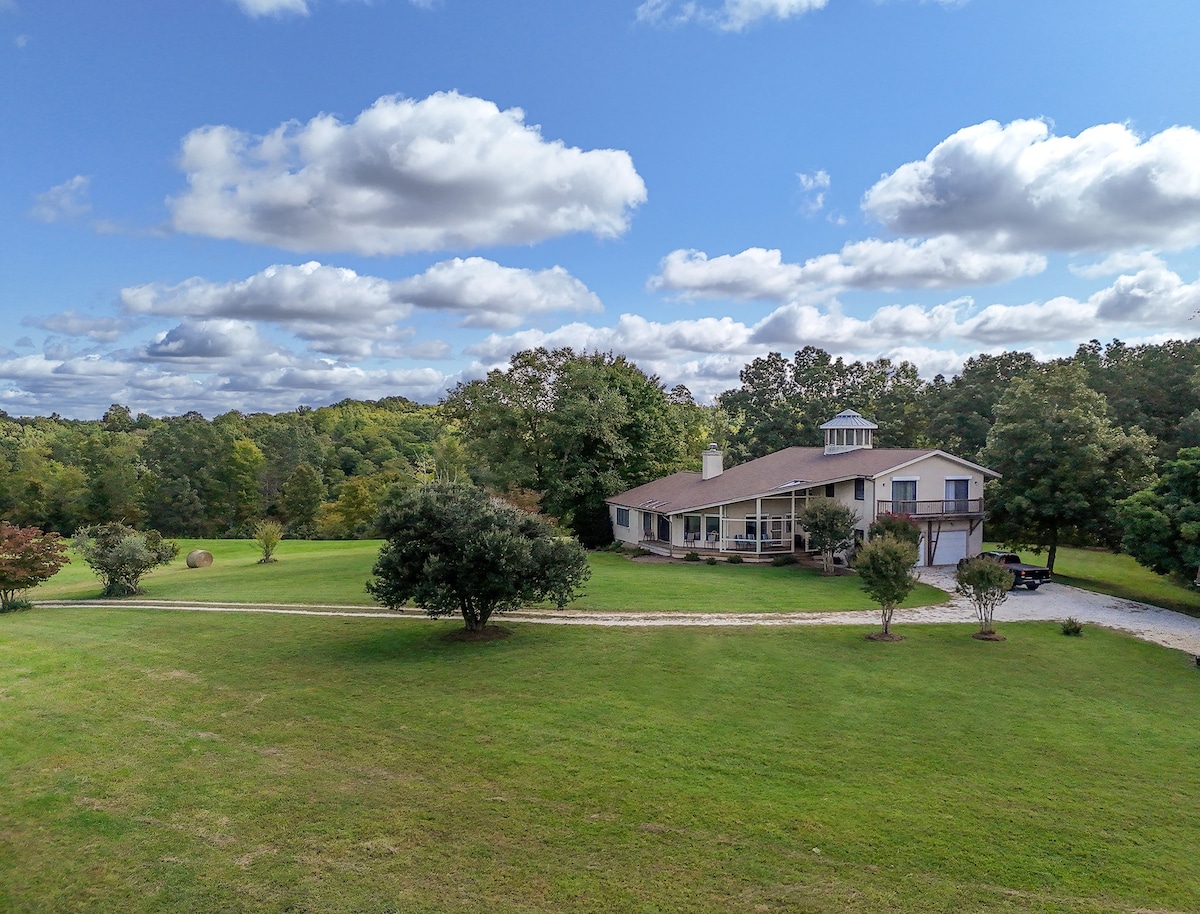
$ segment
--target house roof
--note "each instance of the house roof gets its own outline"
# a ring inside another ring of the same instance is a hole
[[[874,477],[933,455],[941,456],[994,477],[995,472],[936,449],[862,448],[838,454],[826,454],[823,448],[791,447],[728,469],[719,475],[706,480],[697,472],[679,472],[608,498],[607,502],[621,507],[638,508],[669,514],[740,501],[749,498],[779,494],[798,488],[809,488],[858,477]]]

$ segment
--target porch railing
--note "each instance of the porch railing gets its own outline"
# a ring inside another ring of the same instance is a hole
[[[883,514],[887,513],[907,515],[917,517],[980,516],[984,514],[983,498],[967,498],[963,499],[877,501],[878,513]]]

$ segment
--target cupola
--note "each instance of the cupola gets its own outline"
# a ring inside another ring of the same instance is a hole
[[[824,454],[829,455],[843,453],[859,449],[869,449],[873,447],[873,432],[878,428],[876,424],[866,419],[854,410],[844,410],[833,419],[823,424],[821,428],[824,432],[825,445]]]

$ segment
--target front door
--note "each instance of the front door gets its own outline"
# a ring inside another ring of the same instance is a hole
[[[917,480],[895,480],[892,484],[892,514],[912,515],[917,513]]]
[[[944,509],[946,513],[957,514],[966,513],[968,509],[969,489],[969,479],[946,479],[945,484],[945,504]]]
[[[671,532],[670,521],[668,516],[658,515],[658,534],[657,539],[668,544],[671,540]]]

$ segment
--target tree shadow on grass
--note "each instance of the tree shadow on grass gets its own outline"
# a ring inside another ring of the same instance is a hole
[[[505,643],[519,643],[524,639],[511,637],[515,633],[507,627],[488,625],[482,633],[468,633],[459,621],[442,623],[405,624],[380,628],[367,632],[346,631],[342,636],[324,641],[316,646],[316,652],[329,661],[368,664],[380,663],[414,665],[463,661]]]

